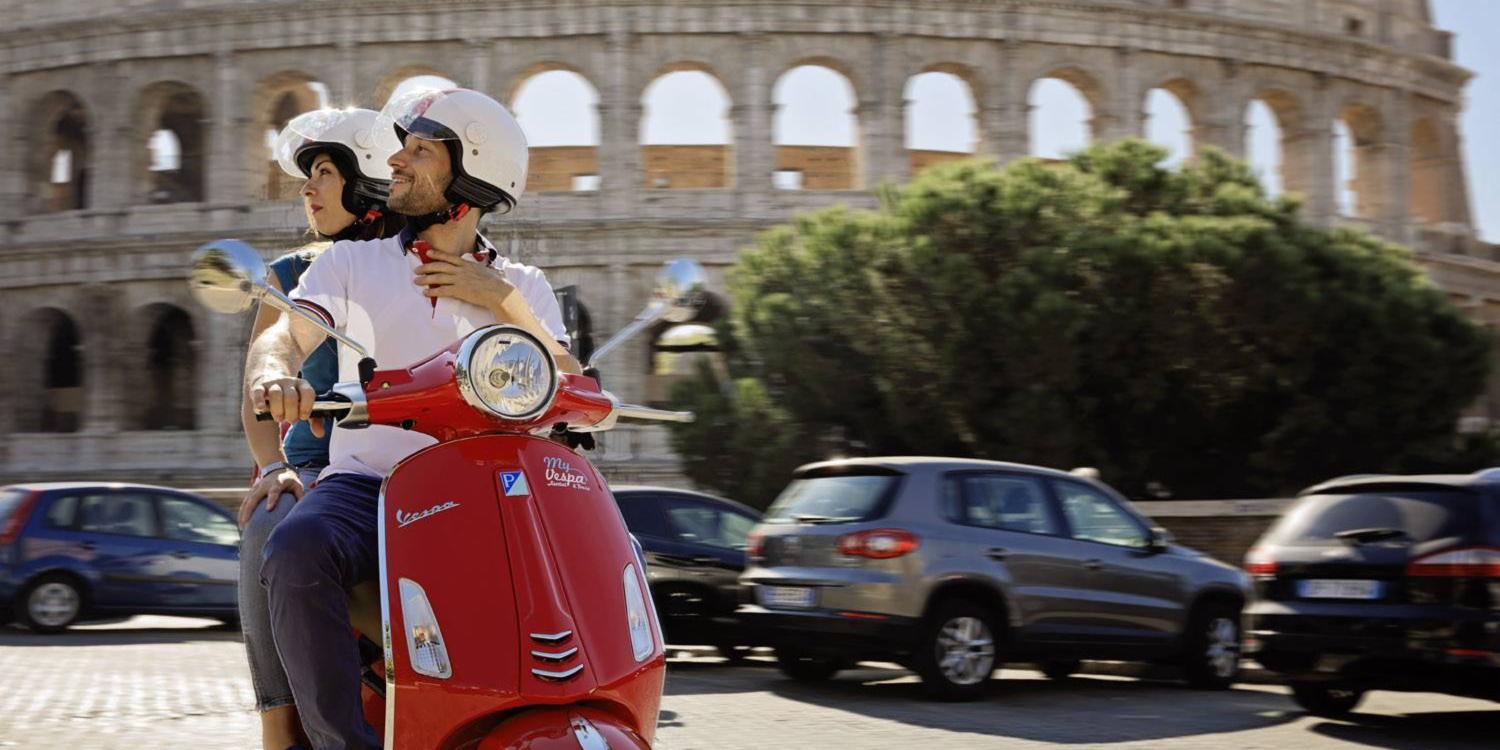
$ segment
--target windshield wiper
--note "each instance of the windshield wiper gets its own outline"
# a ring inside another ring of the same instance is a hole
[[[1348,530],[1336,533],[1334,536],[1342,541],[1362,544],[1401,538],[1409,538],[1408,534],[1402,530],[1394,528],[1366,528]]]
[[[812,514],[807,514],[795,513],[790,516],[796,522],[807,524],[817,524],[840,523],[855,520],[851,517],[834,517]]]

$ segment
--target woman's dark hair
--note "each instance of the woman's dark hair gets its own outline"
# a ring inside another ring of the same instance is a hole
[[[392,212],[383,204],[356,193],[355,182],[359,177],[346,155],[337,149],[320,149],[317,154],[327,154],[345,182],[341,198],[344,209],[355,216],[355,222],[337,234],[326,239],[359,241],[390,238],[397,235],[406,227],[406,217]],[[308,163],[316,159],[316,154]],[[310,232],[316,231],[309,227]]]

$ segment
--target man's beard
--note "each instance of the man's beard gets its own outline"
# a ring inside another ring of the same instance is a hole
[[[448,208],[449,204],[442,191],[435,186],[430,179],[414,177],[406,191],[400,196],[392,195],[388,201],[388,209],[406,216],[419,216],[434,213]]]

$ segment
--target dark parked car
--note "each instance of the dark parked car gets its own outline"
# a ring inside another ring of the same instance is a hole
[[[192,494],[161,487],[124,484],[53,483],[0,487],[0,610],[12,613],[17,621],[40,633],[59,632],[85,616],[122,616],[140,614],[193,615],[235,621],[239,531],[232,516],[219,506]]]
[[[704,494],[676,489],[649,487],[620,487],[612,489],[627,525],[644,549],[652,595],[668,642],[676,645],[703,644],[715,646],[723,656],[733,661],[742,658],[748,644],[734,612],[744,597],[738,579],[745,566],[745,552],[748,534],[761,517],[755,510],[736,502]]]
[[[859,659],[895,660],[917,671],[931,696],[957,700],[977,697],[1002,662],[1039,662],[1050,677],[1067,676],[1083,658],[1170,660],[1182,666],[1193,685],[1225,688],[1237,676],[1240,650],[1240,614],[1250,588],[1245,573],[1176,544],[1108,486],[1085,477],[1035,466],[975,460],[895,457],[833,461],[801,467],[752,536],[751,566],[741,579],[752,586],[756,602],[740,610],[774,640],[782,672],[803,682],[824,679]]]
[[[1246,569],[1253,575],[1259,601],[1248,610],[1252,638],[1259,644],[1256,660],[1289,679],[1296,702],[1314,714],[1333,716],[1352,711],[1368,689],[1432,691],[1500,700],[1500,471],[1469,475],[1445,476],[1366,476],[1341,478],[1309,488],[1246,556]]]

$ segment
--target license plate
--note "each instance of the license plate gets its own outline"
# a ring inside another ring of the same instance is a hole
[[[814,603],[814,589],[809,587],[771,586],[760,586],[759,590],[762,604],[771,607],[804,608],[812,607]]]
[[[1315,579],[1298,581],[1298,593],[1300,597],[1314,599],[1344,599],[1371,600],[1380,598],[1383,590],[1382,582],[1370,580]]]

